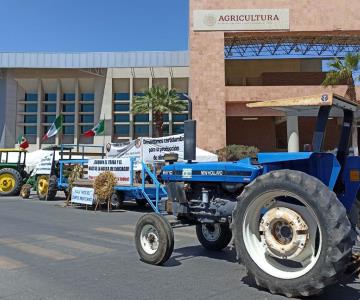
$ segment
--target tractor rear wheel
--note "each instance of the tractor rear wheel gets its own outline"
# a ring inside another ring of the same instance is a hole
[[[327,286],[335,283],[346,268],[350,261],[354,235],[344,207],[333,192],[318,179],[302,172],[291,170],[278,170],[261,176],[247,186],[238,198],[237,206],[234,210],[232,228],[235,239],[235,244],[238,256],[248,269],[249,278],[253,278],[257,285],[266,289],[273,293],[285,295],[289,297],[307,296],[320,293]]]
[[[5,168],[0,170],[0,196],[15,196],[19,194],[22,184],[22,177],[20,173],[17,170],[9,168]]]
[[[119,209],[123,203],[124,199],[124,196],[122,192],[116,191],[111,195],[111,204],[113,209]]]
[[[56,175],[49,176],[45,175],[40,175],[37,179],[37,193],[39,200],[54,200],[57,192],[57,179]]]
[[[232,237],[232,233],[230,229],[228,224],[222,224],[217,223],[213,224],[196,224],[196,231],[197,237],[202,246],[207,249],[217,251],[224,249],[230,242]]]
[[[172,228],[169,222],[162,216],[155,213],[149,213],[142,216],[138,221],[136,225],[135,232],[135,242],[137,251],[144,262],[155,265],[161,265],[167,261],[170,257],[173,251],[174,245],[174,236]]]

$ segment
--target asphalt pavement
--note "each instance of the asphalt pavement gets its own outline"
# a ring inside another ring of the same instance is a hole
[[[190,227],[175,229],[175,248],[171,259],[163,266],[151,266],[140,261],[134,245],[134,226],[139,217],[150,209],[140,209],[131,204],[126,204],[122,209],[110,212],[88,210],[63,206],[64,200],[44,202],[35,199],[21,200],[17,197],[0,197],[0,299],[138,299],[248,299],[289,299],[257,289],[250,284],[244,267],[236,262],[235,252],[230,250],[213,253],[202,248],[196,238],[194,228]],[[344,299],[350,300],[360,299],[360,282],[352,278],[350,281],[328,288],[325,294],[315,298],[319,300]]]

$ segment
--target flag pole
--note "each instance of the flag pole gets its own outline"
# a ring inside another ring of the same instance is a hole
[[[104,123],[103,138],[103,147],[102,151],[104,154],[105,150],[105,113],[103,119]]]

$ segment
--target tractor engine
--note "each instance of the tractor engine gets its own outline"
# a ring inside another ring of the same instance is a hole
[[[244,184],[239,184],[203,183],[172,182],[167,185],[168,193],[168,210],[180,220],[191,223],[230,223],[232,212],[236,204],[236,198],[241,192]]]

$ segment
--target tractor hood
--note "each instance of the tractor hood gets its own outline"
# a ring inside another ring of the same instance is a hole
[[[259,174],[262,168],[257,165],[253,165],[249,159],[245,159],[235,162],[203,162],[199,163],[193,162],[191,163],[181,162],[165,166],[162,169],[162,179],[166,181],[215,181],[238,182],[250,182]]]
[[[259,164],[265,164],[277,162],[289,161],[307,159],[314,153],[312,152],[278,152],[270,153],[272,152],[268,153],[258,153],[257,155],[257,159]]]

